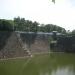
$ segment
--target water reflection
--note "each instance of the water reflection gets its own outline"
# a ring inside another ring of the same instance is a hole
[[[75,75],[74,70],[73,72],[73,68],[69,67],[64,67],[66,68],[57,68],[57,70],[54,70],[54,69],[50,72],[51,71],[44,72],[40,71],[40,75]]]
[[[66,68],[59,68],[55,71],[52,71],[51,75],[74,75],[73,68],[69,67],[64,67]],[[48,75],[49,75],[49,74],[48,73]]]
[[[24,69],[23,71],[23,75],[75,75],[75,61],[74,57],[75,55],[73,54],[52,54],[48,55],[41,55],[33,57],[32,59]]]

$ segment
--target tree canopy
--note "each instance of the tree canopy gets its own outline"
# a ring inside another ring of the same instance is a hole
[[[66,33],[66,30],[63,28],[59,26],[52,24],[41,24],[35,21],[34,22],[30,20],[26,20],[25,18],[16,17],[16,18],[13,19],[15,20],[10,20],[0,19],[0,30],[3,31],[1,30],[6,31],[4,30],[11,31],[9,30],[18,31],[33,32],[47,32],[58,31],[60,33]]]
[[[52,0],[53,3],[55,3],[55,0]]]

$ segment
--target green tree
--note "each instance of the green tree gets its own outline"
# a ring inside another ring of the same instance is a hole
[[[70,34],[75,35],[75,30],[72,30],[72,33]]]
[[[24,18],[16,17],[18,18],[14,18],[15,28],[17,31],[24,31],[25,29],[25,19]]]
[[[43,24],[42,23],[39,27],[39,31],[41,32],[45,32],[45,25]]]
[[[13,21],[11,20],[0,19],[0,30],[3,31],[13,31]]]
[[[14,18],[15,28],[17,31],[20,29],[20,17],[16,17],[18,18]]]
[[[31,27],[31,31],[33,32],[37,32],[38,31],[38,27],[39,23],[35,21],[35,23],[34,21]]]
[[[53,3],[55,3],[55,0],[52,0]]]

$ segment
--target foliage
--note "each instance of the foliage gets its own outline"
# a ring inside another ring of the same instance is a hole
[[[65,52],[75,52],[75,36],[60,36],[62,37],[58,37],[57,42],[58,40],[57,44],[59,48]]]
[[[50,36],[48,39],[49,45],[51,42],[52,40],[53,42],[53,38]]]
[[[13,24],[12,20],[8,20],[0,19],[0,30],[3,31],[12,31],[13,29]]]
[[[51,1],[55,3],[55,0],[53,0]]]
[[[72,35],[75,35],[75,30],[73,30],[72,33]]]
[[[66,31],[64,28],[63,28],[56,25],[50,24],[45,24],[47,25],[41,24],[39,27],[39,31],[42,32],[47,32],[58,31],[60,33],[64,33],[65,35]]]
[[[18,18],[14,18],[14,22],[16,26],[15,26],[17,31],[21,31],[32,32],[37,32],[38,24],[40,23],[35,22],[37,21],[33,22],[29,20],[25,20],[24,18],[16,17]]]
[[[19,31],[32,32],[47,32],[58,31],[60,33],[66,33],[66,30],[63,28],[56,25],[50,24],[39,24],[39,23],[35,21],[33,22],[29,20],[25,20],[25,18],[16,17],[18,18],[14,18],[14,20],[10,20],[0,19],[0,30],[2,30],[7,31],[5,30],[9,31],[12,30]]]

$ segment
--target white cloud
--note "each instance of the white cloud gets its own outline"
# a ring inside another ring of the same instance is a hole
[[[56,0],[56,4],[55,5],[50,1],[52,0],[1,0],[0,3],[0,11],[1,9],[0,13],[0,17],[3,18],[9,18],[7,19],[13,18],[17,16],[25,17],[27,19],[31,19],[29,20],[35,21],[35,20],[41,23],[46,23],[44,24],[48,23],[51,23],[59,25],[67,29],[71,29],[70,30],[74,29],[75,21],[74,23],[75,17],[75,9],[73,6],[72,8],[71,1],[72,0]]]

